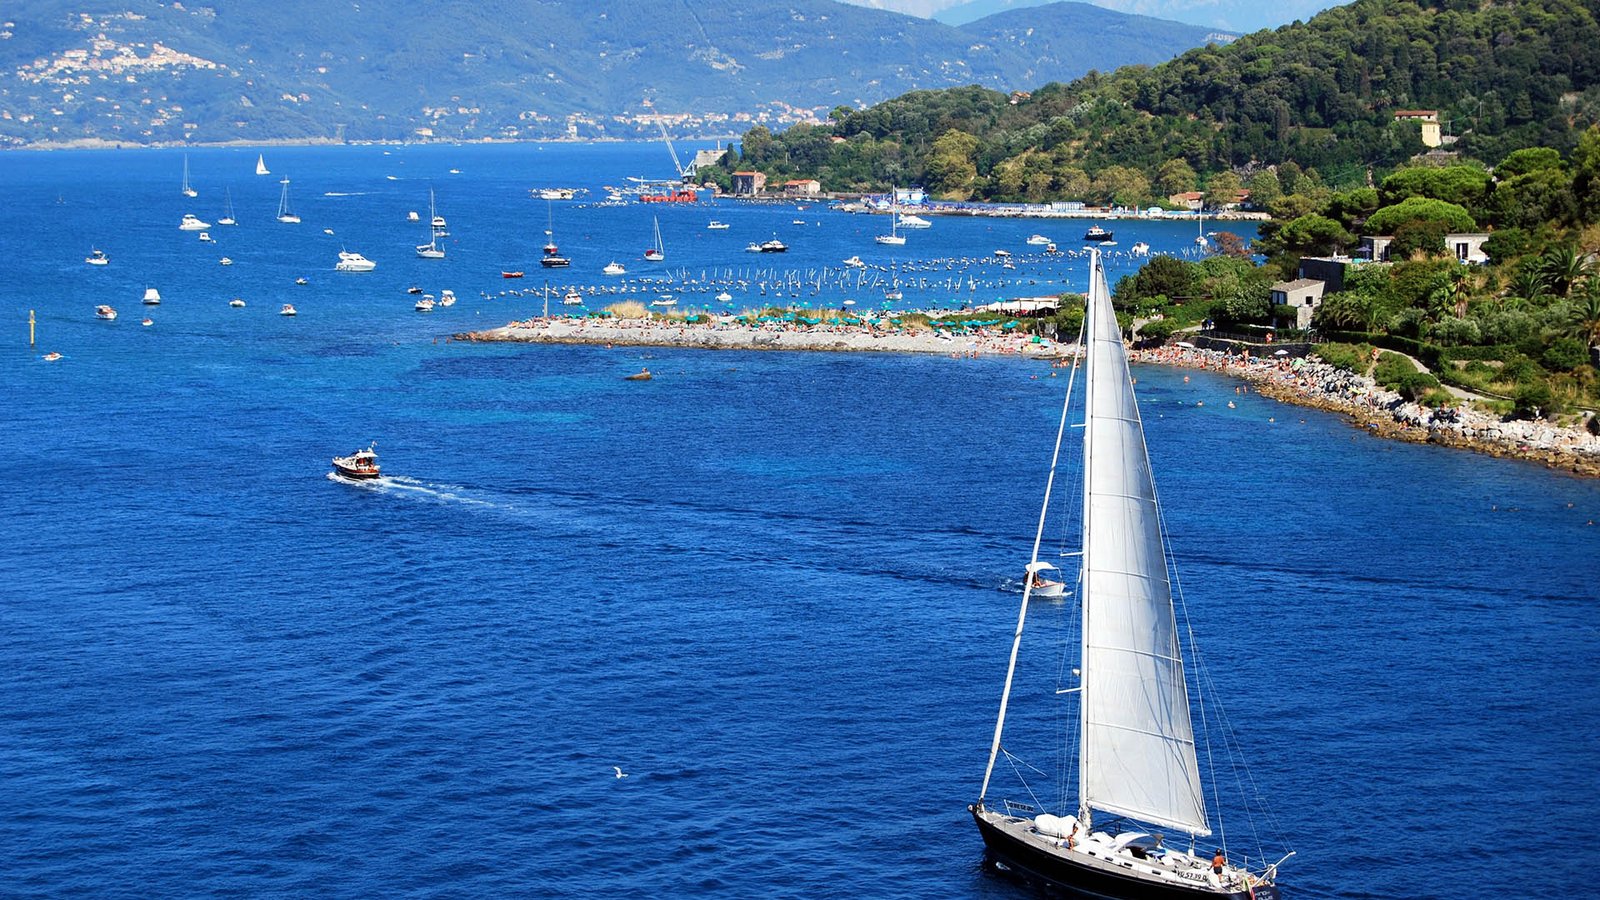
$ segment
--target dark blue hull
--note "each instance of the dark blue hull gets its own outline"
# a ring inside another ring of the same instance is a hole
[[[1069,858],[1050,853],[1016,839],[983,819],[977,806],[969,807],[984,840],[989,861],[999,864],[1005,871],[1042,889],[1047,895],[1092,900],[1281,900],[1276,886],[1262,885],[1251,891],[1225,892],[1176,884],[1160,884],[1080,864]]]

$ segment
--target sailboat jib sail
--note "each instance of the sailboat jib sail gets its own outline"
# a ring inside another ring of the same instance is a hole
[[[1155,490],[1127,359],[1100,265],[1092,269],[1087,364],[1084,519],[1080,801],[1087,806],[1200,835],[1210,834],[1200,781],[1170,585],[1162,542]]]

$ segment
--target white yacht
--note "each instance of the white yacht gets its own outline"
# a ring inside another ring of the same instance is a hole
[[[626,268],[621,264],[614,261],[603,268],[602,273],[609,276],[620,276],[626,274]]]
[[[1038,234],[1032,234],[1026,241],[1027,244],[1041,246],[1049,245],[1052,241],[1049,237]]]
[[[211,227],[210,223],[205,222],[201,220],[196,216],[192,214],[184,214],[179,226],[180,230],[191,231],[203,231]]]
[[[440,294],[438,305],[447,308],[454,305],[457,299],[452,289],[443,289]]]
[[[914,214],[900,214],[897,219],[899,228],[904,229],[923,229],[930,228],[932,224],[929,220]]]
[[[358,252],[340,251],[339,259],[335,267],[336,271],[345,272],[370,272],[376,268],[376,263],[366,258]]]
[[[146,288],[141,302],[145,305],[159,305],[161,302],[161,296],[156,288],[151,287]]]
[[[575,306],[583,304],[583,297],[574,289],[569,289],[563,297],[562,302],[564,305]]]
[[[434,298],[430,295],[424,295],[414,304],[414,309],[419,312],[431,312],[434,308],[436,304]]]
[[[104,251],[97,249],[92,249],[91,254],[85,258],[85,263],[90,265],[103,266],[109,264],[109,258]]]

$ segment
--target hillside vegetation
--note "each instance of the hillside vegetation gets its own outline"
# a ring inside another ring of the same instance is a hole
[[[776,136],[759,128],[747,135],[743,157],[728,162],[779,177],[816,176],[831,190],[873,189],[917,183],[946,198],[1010,200],[1068,199],[1133,204],[1204,186],[1219,176],[1227,188],[1267,166],[1290,162],[1332,184],[1362,184],[1424,151],[1418,124],[1393,119],[1398,109],[1435,108],[1453,142],[1445,149],[1480,159],[1498,160],[1514,149],[1539,145],[1570,152],[1582,130],[1600,118],[1600,0],[1529,0],[1510,4],[1474,0],[1358,0],[1300,23],[1243,37],[1227,46],[1206,46],[1154,67],[1135,66],[1040,87],[1024,100],[978,86],[910,93],[863,110],[837,109],[829,126],[794,128]]]

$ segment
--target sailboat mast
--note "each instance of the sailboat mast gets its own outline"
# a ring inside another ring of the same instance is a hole
[[[1081,701],[1090,677],[1088,662],[1089,620],[1091,606],[1086,600],[1090,590],[1090,571],[1091,483],[1088,476],[1094,435],[1093,406],[1096,392],[1092,389],[1085,392],[1083,455],[1084,478],[1082,499],[1079,590],[1081,622],[1080,632],[1078,728],[1078,818],[1088,832],[1093,818],[1088,804],[1086,746],[1084,739],[1087,705]],[[1094,385],[1096,374],[1095,354],[1090,346],[1097,333],[1099,307],[1096,292],[1101,261],[1098,247],[1089,250],[1090,266],[1089,288],[1086,297],[1085,317],[1080,348],[1084,355],[1085,384]]]

